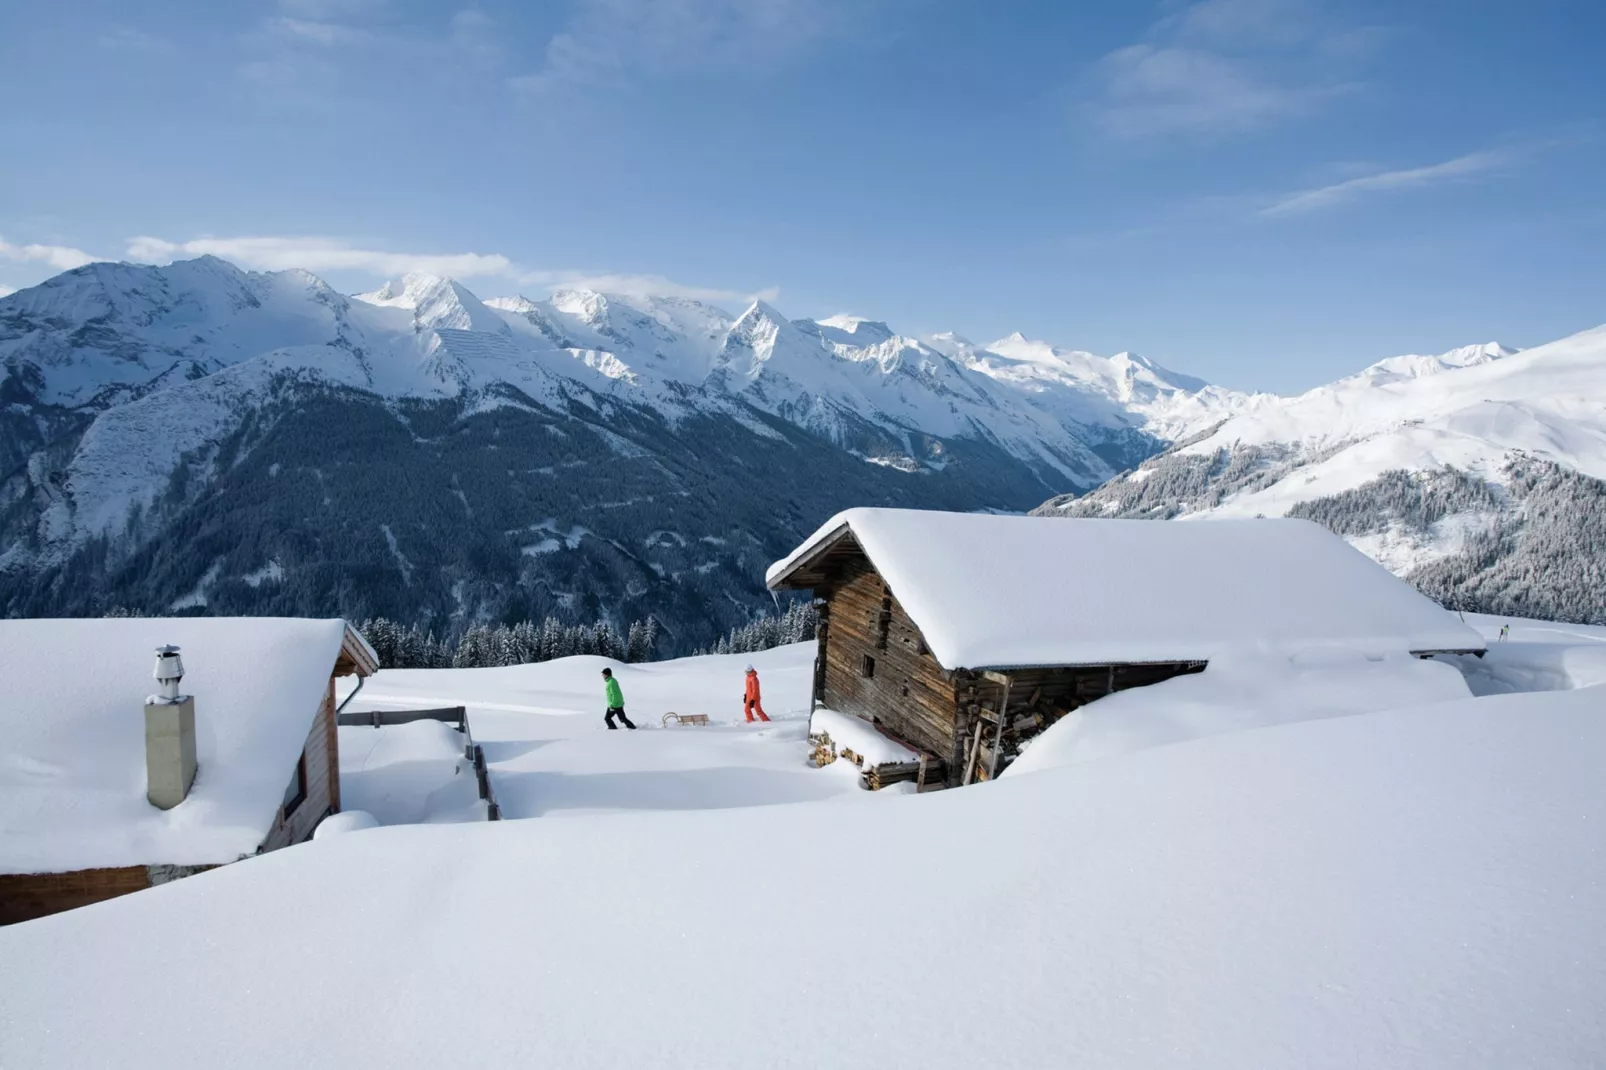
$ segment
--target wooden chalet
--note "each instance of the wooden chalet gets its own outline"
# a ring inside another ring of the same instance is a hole
[[[138,618],[105,620],[0,620],[0,674],[17,685],[0,708],[0,925],[19,922],[108,899],[308,839],[322,818],[341,810],[335,682],[340,676],[368,677],[379,668],[373,651],[346,622],[263,618]],[[152,699],[154,650],[177,645],[186,671],[181,683],[193,717],[187,777],[165,810],[153,801],[152,733],[142,709]]]
[[[1070,711],[1112,693],[1203,670],[1222,651],[1342,647],[1380,653],[1477,652],[1484,648],[1479,635],[1329,532],[1305,521],[1269,520],[1167,523],[855,509],[832,519],[766,576],[770,589],[813,590],[820,615],[813,704],[858,717],[925,756],[917,769],[871,771],[870,784],[917,778],[923,787],[959,785],[996,776],[1027,741]]]

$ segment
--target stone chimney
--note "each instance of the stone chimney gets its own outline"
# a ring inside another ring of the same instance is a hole
[[[162,693],[148,697],[145,707],[145,731],[147,770],[147,798],[152,805],[165,810],[175,807],[185,799],[193,783],[197,769],[193,696],[179,695],[179,685],[185,671],[176,646],[165,646],[157,649],[157,660],[153,675],[161,685]]]

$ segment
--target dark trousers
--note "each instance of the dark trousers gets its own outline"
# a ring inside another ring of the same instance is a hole
[[[616,716],[622,721],[626,728],[631,729],[637,728],[629,719],[626,715],[623,707],[614,707],[608,709],[605,715],[605,719],[608,729],[617,729],[618,726],[613,721]]]

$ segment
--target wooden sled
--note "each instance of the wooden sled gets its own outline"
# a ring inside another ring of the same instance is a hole
[[[671,723],[679,724],[704,725],[709,724],[708,714],[681,714],[670,712],[665,714],[661,720],[661,726],[666,727]]]

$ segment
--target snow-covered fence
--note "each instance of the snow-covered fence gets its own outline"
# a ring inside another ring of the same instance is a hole
[[[473,764],[477,781],[479,798],[487,803],[487,820],[501,820],[501,814],[490,778],[482,746],[474,742],[464,706],[428,709],[379,711],[366,711],[338,714],[338,725],[346,727],[370,726],[376,728],[430,720],[453,723],[464,739],[463,756]]]
[[[340,713],[337,723],[341,726],[371,726],[376,728],[410,723],[422,720],[435,720],[447,723],[455,722],[457,730],[466,734],[468,730],[465,706],[443,708],[390,711],[364,711],[352,713]]]

